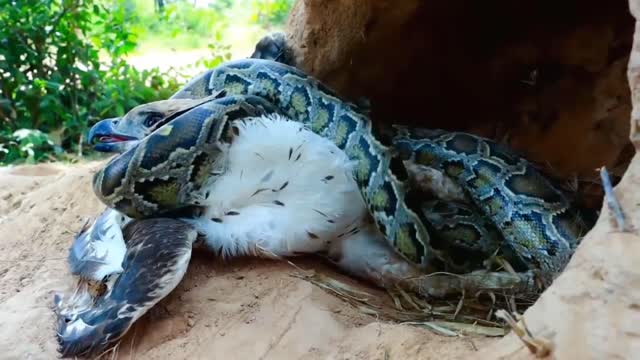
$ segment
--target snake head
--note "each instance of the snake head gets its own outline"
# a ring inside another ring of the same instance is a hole
[[[96,151],[122,153],[133,147],[141,140],[179,115],[197,106],[224,95],[222,92],[200,99],[171,99],[152,102],[135,107],[122,117],[110,118],[102,120],[95,124],[90,130],[87,137],[88,143],[93,144]]]

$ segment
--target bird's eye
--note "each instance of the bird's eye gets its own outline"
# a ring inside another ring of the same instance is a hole
[[[143,123],[146,127],[150,127],[154,125],[158,122],[164,118],[162,114],[156,113],[150,113],[152,114],[148,114]]]

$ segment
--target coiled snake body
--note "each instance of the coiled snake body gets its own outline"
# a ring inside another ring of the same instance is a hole
[[[354,176],[377,226],[396,249],[412,262],[427,266],[434,255],[427,226],[429,221],[419,203],[408,198],[408,176],[402,160],[441,171],[447,176],[457,181],[473,204],[495,223],[507,242],[529,267],[554,272],[561,268],[576,245],[583,228],[571,211],[569,203],[562,193],[543,177],[526,161],[491,141],[468,134],[400,128],[392,137],[391,147],[383,145],[373,133],[370,119],[356,106],[343,101],[315,79],[290,66],[268,60],[248,59],[226,63],[199,76],[174,95],[172,99],[201,99],[223,92],[224,97],[211,100],[164,124],[138,144],[135,149],[116,158],[96,175],[94,185],[97,195],[108,205],[134,218],[149,216],[197,204],[189,195],[203,186],[207,174],[223,169],[216,156],[232,136],[231,120],[266,112],[279,112],[302,123],[313,132],[331,140],[357,163]]]
[[[369,117],[360,107],[342,100],[316,80],[291,66],[268,60],[250,59],[229,62],[199,75],[168,101],[146,104],[117,119],[104,119],[91,129],[88,140],[99,139],[96,150],[121,152],[94,175],[93,191],[108,208],[90,228],[77,235],[68,257],[72,273],[106,286],[107,292],[95,299],[85,288],[66,300],[56,296],[57,331],[61,354],[68,356],[102,350],[119,339],[139,317],[176,287],[184,274],[191,255],[191,246],[202,233],[196,225],[205,227],[210,247],[232,246],[231,252],[247,254],[260,250],[260,237],[266,238],[276,256],[323,251],[340,267],[383,286],[404,286],[428,296],[446,295],[452,287],[459,290],[453,279],[422,276],[435,268],[467,273],[482,267],[482,262],[501,249],[510,264],[519,263],[517,276],[478,277],[474,272],[468,279],[478,288],[528,287],[533,282],[530,269],[554,275],[564,266],[586,228],[561,191],[543,177],[527,161],[491,141],[470,134],[398,127],[374,133]],[[254,181],[234,189],[235,182],[245,181],[240,164],[245,156],[262,156],[251,153],[252,145],[270,153],[271,164],[244,162],[244,167],[277,166],[286,174],[276,186],[262,186],[277,176],[271,172],[252,172]],[[269,121],[269,135],[282,144],[262,140],[256,124],[249,139],[237,125],[246,119],[263,119],[266,114],[277,114],[303,125],[292,131],[291,122]],[[211,214],[210,190],[223,195],[238,192],[244,207],[240,210],[221,208],[224,219]],[[295,174],[319,175],[315,163],[342,172],[349,168],[349,176],[331,174],[307,183]],[[368,212],[375,225],[363,221],[342,230],[345,215],[358,219]],[[309,150],[316,158],[303,158],[296,137],[310,141]],[[287,208],[276,196],[286,188],[294,206]],[[323,202],[329,211],[315,209],[308,199]],[[261,195],[274,208],[254,206]],[[325,235],[308,229],[307,225],[330,230]],[[244,139],[244,147],[233,147],[235,139]],[[415,285],[404,280],[422,277]],[[213,186],[222,178],[224,186]],[[306,168],[300,163],[310,161]]]

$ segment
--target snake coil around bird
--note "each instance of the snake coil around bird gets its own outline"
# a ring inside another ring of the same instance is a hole
[[[310,130],[331,140],[353,160],[357,162],[353,175],[376,225],[398,252],[412,262],[425,266],[438,256],[431,243],[430,231],[441,229],[428,214],[420,201],[412,199],[408,174],[402,164],[411,163],[440,171],[461,186],[470,204],[492,223],[517,256],[530,268],[556,272],[564,266],[586,229],[564,194],[526,161],[493,141],[465,133],[396,127],[389,145],[374,134],[370,117],[357,106],[344,101],[322,83],[293,67],[269,60],[247,59],[225,63],[198,76],[174,95],[171,99],[200,99],[222,94],[164,123],[134,147],[115,158],[97,173],[94,179],[94,191],[104,203],[133,218],[143,218],[199,204],[191,194],[225,168],[219,156],[233,136],[232,120],[272,112],[277,112],[302,123]],[[452,223],[449,218],[448,230],[464,236],[476,236],[473,222]]]

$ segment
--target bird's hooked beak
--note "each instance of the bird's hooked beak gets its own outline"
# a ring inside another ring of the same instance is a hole
[[[137,144],[154,131],[176,117],[181,115],[198,106],[225,96],[225,91],[219,91],[207,97],[198,99],[173,99],[157,101],[137,106],[122,117],[104,119],[95,124],[90,130],[87,137],[88,144],[94,144],[95,151],[123,153]]]
[[[135,137],[125,134],[119,133],[114,126],[120,121],[120,118],[109,118],[100,121],[93,126],[89,131],[87,138],[88,144],[94,144],[94,150],[102,152],[115,152],[122,153],[137,143],[138,139]]]

